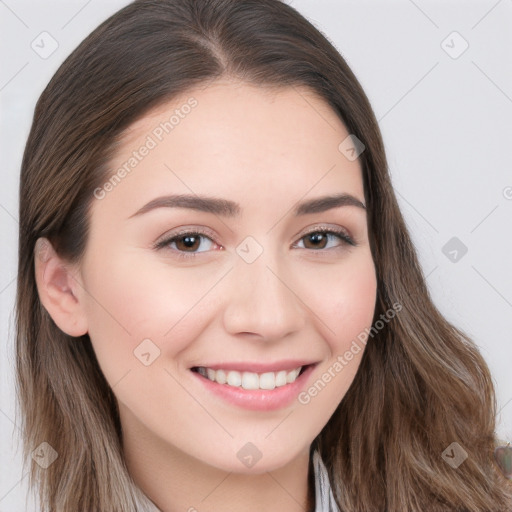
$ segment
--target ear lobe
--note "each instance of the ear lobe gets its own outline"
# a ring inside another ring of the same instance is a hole
[[[59,328],[68,335],[76,337],[88,333],[84,304],[80,300],[82,294],[78,293],[80,285],[72,272],[70,265],[57,254],[48,239],[40,238],[36,241],[34,252],[35,277],[39,296],[42,304]]]

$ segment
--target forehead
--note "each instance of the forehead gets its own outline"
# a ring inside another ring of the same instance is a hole
[[[227,79],[223,79],[190,90],[153,109],[126,129],[122,137],[120,151],[129,151],[150,134],[158,144],[185,150],[193,148],[201,151],[242,150],[249,155],[259,152],[256,143],[265,143],[265,149],[275,152],[288,150],[291,158],[294,144],[313,146],[318,152],[327,150],[337,156],[339,144],[348,134],[344,124],[324,98],[305,86],[262,87]]]
[[[310,191],[324,193],[333,189],[364,197],[359,161],[349,161],[340,150],[340,146],[349,134],[344,124],[325,100],[307,88],[294,86],[275,88],[264,88],[238,82],[223,80],[190,90],[155,108],[131,125],[124,133],[111,166],[113,171],[133,160],[134,167],[115,193],[129,193],[142,199],[163,191],[185,193],[208,193],[228,198],[232,196],[265,199],[273,194],[297,199]],[[143,158],[133,156],[144,146],[151,146],[150,150],[145,150]]]
[[[284,111],[304,118],[311,117],[313,113],[320,119],[316,120],[333,128],[341,123],[339,118],[324,98],[315,91],[302,85],[259,86],[229,78],[222,78],[192,88],[161,104],[151,110],[127,128],[122,136],[127,141],[132,140],[143,132],[147,132],[158,119],[169,119],[168,114],[181,109],[189,103],[191,98],[195,100],[199,108],[183,109],[187,111],[194,110],[196,119],[198,110],[206,117],[214,113],[218,114],[222,112],[219,121],[223,122],[243,118],[255,120],[259,110],[261,122],[269,122],[273,117],[278,119],[281,124],[292,118],[279,119],[279,114]]]

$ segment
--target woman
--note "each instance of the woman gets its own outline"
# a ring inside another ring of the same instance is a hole
[[[511,510],[511,487],[493,462],[495,403],[490,373],[472,341],[443,318],[432,302],[389,180],[381,136],[368,100],[347,64],[325,37],[291,7],[276,0],[141,0],[128,5],[100,26],[66,60],[40,97],[23,159],[20,188],[20,237],[17,318],[18,380],[27,458],[32,457],[31,480],[39,485],[43,510],[326,510],[359,511],[462,510]]]

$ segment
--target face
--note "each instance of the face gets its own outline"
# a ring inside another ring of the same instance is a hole
[[[305,89],[287,88],[272,91],[238,83],[220,81],[195,90],[157,109],[130,127],[112,164],[113,178],[97,189],[92,200],[90,238],[79,272],[80,296],[88,331],[100,365],[117,398],[124,432],[135,432],[170,454],[184,454],[226,471],[259,473],[279,468],[310,447],[346,393],[356,373],[363,351],[353,351],[350,360],[344,357],[359,334],[371,326],[376,298],[376,278],[369,244],[360,162],[346,157],[338,147],[350,134],[326,102]]]

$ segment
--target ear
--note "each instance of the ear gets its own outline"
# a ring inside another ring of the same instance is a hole
[[[76,337],[86,334],[88,330],[84,306],[80,299],[83,298],[82,287],[76,276],[77,272],[57,254],[47,238],[39,238],[36,242],[34,250],[35,276],[39,296],[42,304],[58,327],[65,333],[71,336]]]

